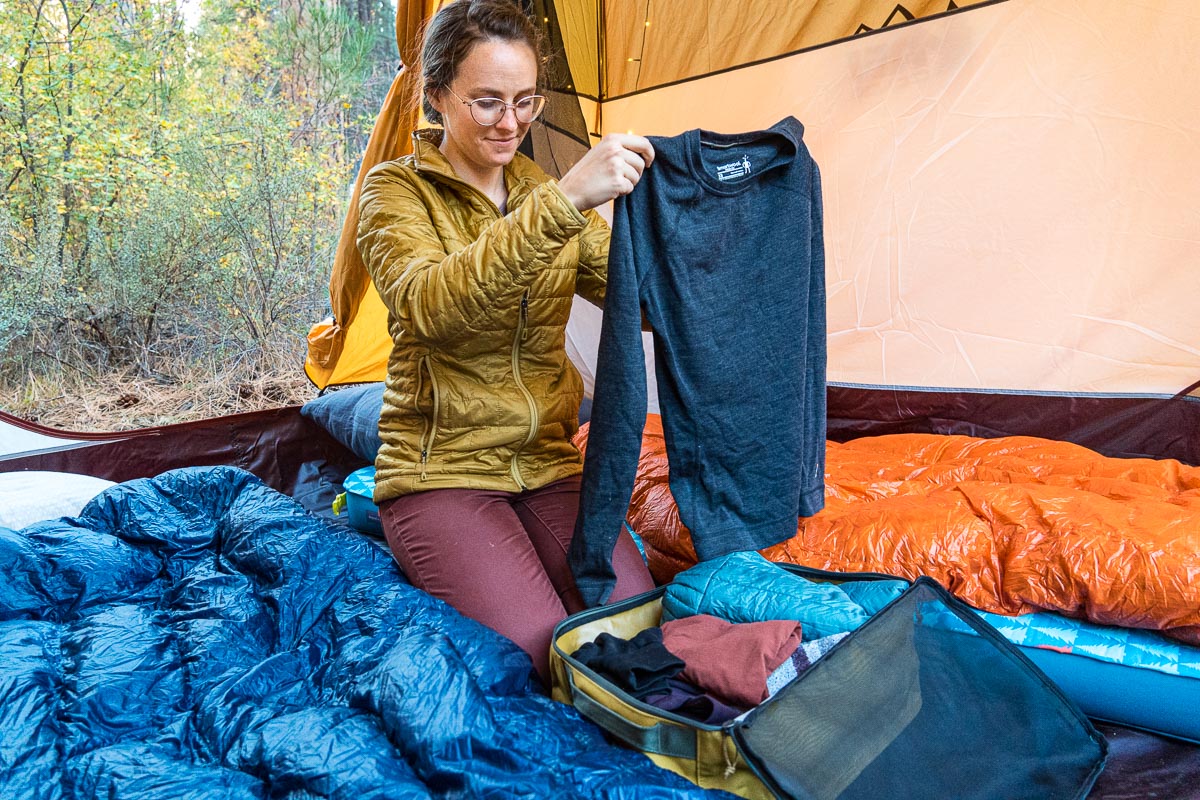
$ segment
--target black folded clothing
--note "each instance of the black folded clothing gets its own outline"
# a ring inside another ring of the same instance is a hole
[[[722,725],[743,713],[746,709],[730,705],[690,683],[680,679],[670,679],[666,691],[645,695],[643,701],[665,711],[670,711],[698,722],[710,725]]]
[[[643,630],[629,641],[601,632],[594,641],[583,645],[573,655],[577,660],[618,685],[639,700],[651,694],[659,694],[669,691],[669,680],[677,676],[685,667],[685,662],[673,655],[663,646],[661,628],[652,627]]]

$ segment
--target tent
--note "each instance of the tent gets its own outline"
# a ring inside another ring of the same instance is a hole
[[[551,111],[530,137],[529,150],[549,172],[562,174],[587,144],[608,131],[671,135],[696,127],[727,132],[763,128],[791,113],[800,120],[824,181],[829,324],[829,435],[836,440],[903,430],[995,436],[1023,434],[1074,441],[1110,455],[1168,457],[1200,465],[1200,321],[1190,304],[1200,293],[1200,183],[1200,86],[1188,78],[1200,73],[1200,13],[1186,0],[1036,0],[818,3],[814,0],[529,0],[525,5],[545,28],[556,57],[551,62]],[[328,488],[356,462],[292,408],[110,436],[46,431],[0,415],[0,444],[32,432],[51,439],[0,449],[0,469],[60,469],[122,480],[194,463],[243,465],[280,490],[323,502]],[[386,315],[353,247],[354,209],[348,216],[331,282],[332,317],[313,327],[305,370],[318,388],[382,379],[387,352]],[[363,169],[405,153],[415,120],[403,110],[414,79],[408,66],[399,71],[363,160]],[[1175,779],[1200,776],[1200,749],[1120,733],[1132,774],[1154,756]],[[439,7],[437,0],[400,0],[396,36],[403,65],[414,64],[421,24]],[[581,313],[569,330],[580,371],[589,373],[599,322]],[[1123,762],[1117,746],[1109,772]]]
[[[552,109],[530,135],[529,150],[552,173],[564,173],[588,141],[613,130],[668,136],[693,127],[732,132],[766,126],[791,113],[806,125],[806,140],[822,170],[825,197],[829,336],[829,426],[834,439],[892,431],[1036,435],[1077,442],[1111,455],[1147,455],[1200,463],[1200,325],[1188,302],[1199,290],[1200,217],[1193,180],[1200,167],[1200,88],[1178,77],[1195,74],[1200,58],[1192,44],[1200,27],[1194,8],[1181,1],[1131,5],[1113,1],[1036,3],[1031,0],[827,3],[762,0],[740,3],[537,0],[526,4],[548,29]],[[353,246],[356,215],[352,201],[329,285],[333,314],[310,331],[306,372],[318,388],[383,379],[388,346],[385,312]],[[416,120],[403,101],[413,88],[412,70],[402,66],[380,114],[360,171],[406,152]],[[397,5],[397,38],[402,64],[415,63],[421,25],[438,7],[438,0],[413,0]],[[599,318],[584,307],[572,322],[568,344],[586,381],[591,375]]]
[[[1187,301],[1199,291],[1200,218],[1194,177],[1200,167],[1200,89],[1180,79],[1200,66],[1193,43],[1200,27],[1195,10],[1183,2],[889,2],[827,3],[760,0],[737,3],[559,1],[532,4],[560,48],[551,64],[551,116],[530,138],[534,155],[552,172],[564,172],[585,139],[616,130],[669,136],[694,127],[730,132],[766,127],[790,113],[806,124],[806,140],[822,170],[825,197],[829,329],[830,431],[834,438],[891,430],[1038,435],[1074,441],[1113,455],[1151,455],[1200,462],[1196,382],[1200,375],[1200,324]],[[331,284],[334,316],[313,329],[306,371],[318,386],[383,378],[387,349],[385,313],[354,252],[349,219]],[[380,157],[402,154],[414,121],[388,108],[376,129]],[[587,378],[599,322],[582,310],[569,334]],[[437,3],[412,2],[399,40],[405,64],[413,63],[416,45],[411,20]]]

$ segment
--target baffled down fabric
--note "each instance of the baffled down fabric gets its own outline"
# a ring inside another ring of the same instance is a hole
[[[567,439],[575,432],[584,383],[564,350],[563,337],[575,293],[599,305],[604,300],[609,233],[607,225],[594,210],[581,214],[537,165],[519,153],[503,170],[508,193],[506,213],[461,177],[437,147],[441,131],[430,131],[433,140],[417,137],[412,155],[376,166],[362,182],[358,247],[388,312],[388,327],[393,343],[378,430],[382,442],[377,459],[375,502],[430,489],[465,488],[511,491],[534,489],[581,472],[579,456]]]
[[[368,539],[305,514],[299,505],[241,470],[223,467],[181,470],[116,486],[89,504],[78,518],[39,523],[19,531],[0,530],[0,798],[170,799],[300,797],[374,798],[507,797],[700,798],[701,791],[634,752],[607,745],[599,730],[531,684],[531,662],[515,645],[404,582],[386,552]]]
[[[785,571],[755,552],[739,552],[700,563],[675,576],[663,595],[663,619],[670,620],[701,614],[712,615],[734,623],[749,623],[773,620],[795,620],[803,626],[803,637],[806,641],[855,630],[886,605],[900,596],[909,584],[901,580],[881,580],[850,582],[845,584],[818,583]]]
[[[1200,644],[1200,516],[1200,469],[1172,460],[1110,458],[1074,444],[1030,437],[981,438],[930,434],[898,434],[827,444],[826,506],[817,516],[799,520],[796,536],[760,552],[769,560],[840,572],[879,572],[909,579],[930,575],[962,600],[986,611],[1010,616],[1044,609],[1102,624],[1155,630],[1189,644]],[[647,421],[628,521],[642,538],[653,575],[660,584],[697,561],[687,529],[681,525],[667,482],[668,464],[659,421],[653,414]],[[586,427],[575,440],[586,447]]]

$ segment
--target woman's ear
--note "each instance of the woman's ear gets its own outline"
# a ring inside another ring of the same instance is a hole
[[[445,112],[443,105],[443,97],[444,93],[439,89],[431,89],[426,91],[425,95],[428,102],[438,114],[444,116]]]

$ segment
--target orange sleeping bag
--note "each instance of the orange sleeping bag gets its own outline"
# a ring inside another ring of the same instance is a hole
[[[1099,623],[1157,630],[1184,642],[1200,645],[1200,469],[1169,460],[1109,458],[1074,444],[1030,437],[981,438],[928,434],[905,434],[862,438],[843,444],[827,443],[825,510],[799,522],[795,536],[760,552],[769,559],[828,570],[881,572],[912,579],[927,574],[974,607],[1008,616],[1046,609]],[[659,416],[648,416],[628,523],[643,537],[652,574],[661,584],[697,561],[688,530],[682,525],[668,485],[668,464]],[[582,450],[586,446],[587,426],[575,438]]]

